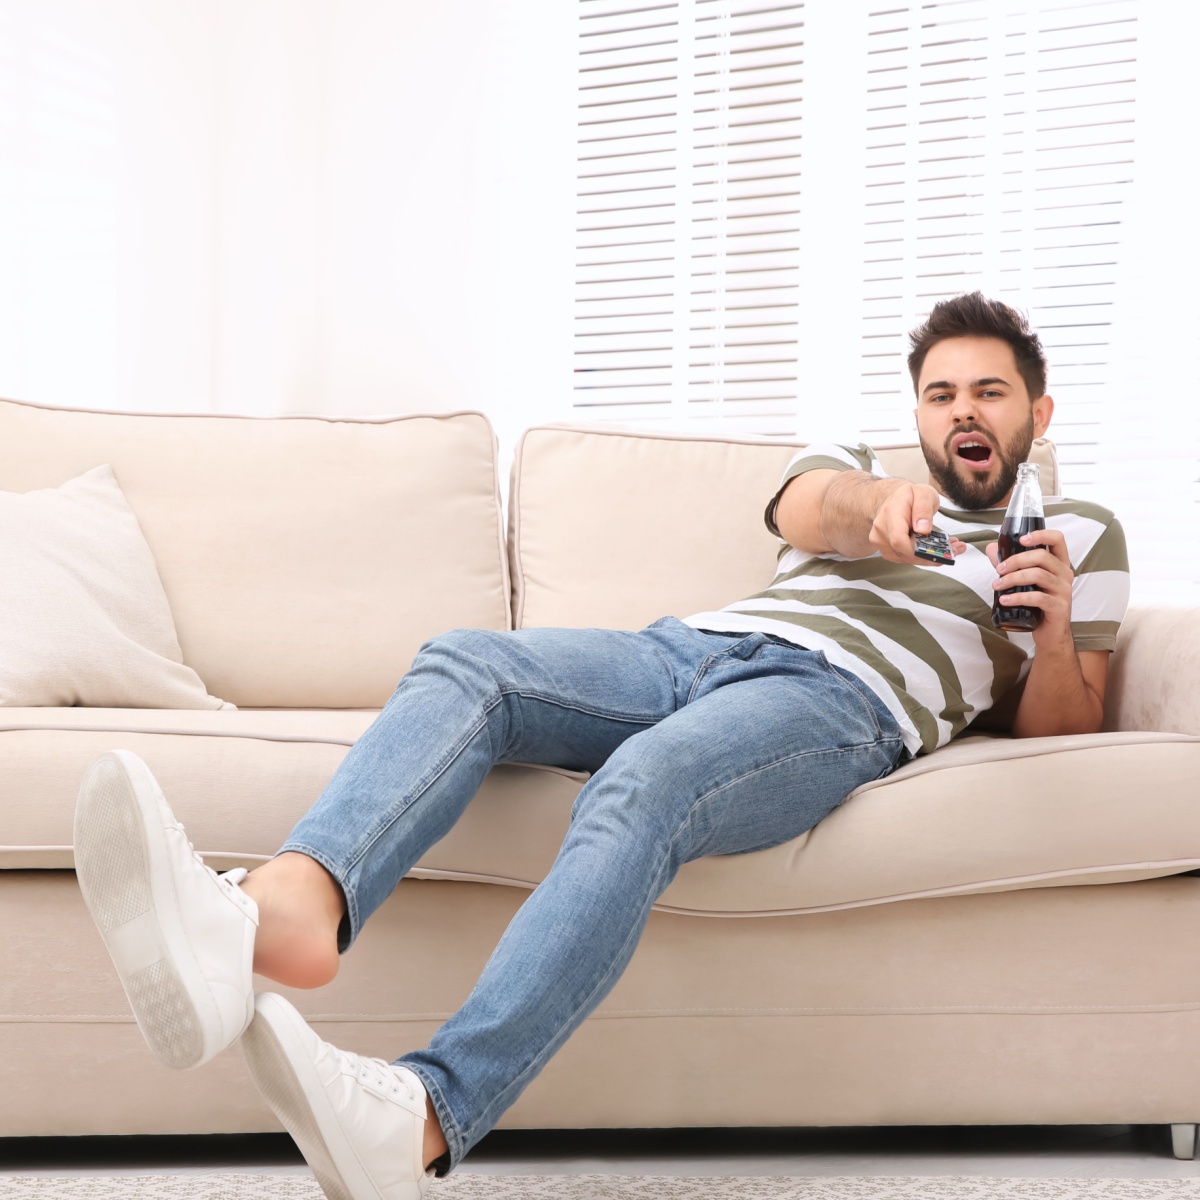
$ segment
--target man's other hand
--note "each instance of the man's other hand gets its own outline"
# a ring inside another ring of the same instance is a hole
[[[1027,548],[1000,562],[998,555],[998,543],[990,543],[985,549],[999,576],[993,583],[993,589],[1000,597],[1000,603],[1041,608],[1042,620],[1032,634],[1037,650],[1075,646],[1070,628],[1074,574],[1064,534],[1060,529],[1033,530],[1021,538],[1021,544]],[[1007,589],[1030,584],[1039,590],[1033,592],[1012,592]]]

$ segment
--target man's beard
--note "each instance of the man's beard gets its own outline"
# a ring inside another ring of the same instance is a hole
[[[921,447],[929,469],[931,480],[942,495],[951,500],[958,509],[978,510],[996,507],[1011,490],[1015,483],[1019,464],[1027,460],[1032,445],[1034,422],[1031,408],[1028,422],[1005,446],[998,446],[985,431],[972,424],[956,429],[950,439],[962,433],[977,433],[991,445],[996,462],[986,474],[971,473],[964,477],[951,460],[955,455],[940,455],[919,435]]]

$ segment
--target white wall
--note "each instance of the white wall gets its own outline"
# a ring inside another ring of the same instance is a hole
[[[523,425],[558,413],[569,378],[575,60],[561,48],[572,44],[575,10],[560,0],[447,0],[434,6],[391,0],[280,0],[2,0],[0,7],[0,205],[0,394],[46,403],[110,408],[364,414],[480,407],[489,414],[507,446]]]
[[[1135,175],[1123,235],[1129,248],[1118,280],[1119,304],[1114,336],[1115,381],[1101,418],[1094,498],[1117,513],[1127,533],[1132,575],[1132,602],[1200,604],[1200,404],[1195,400],[1200,369],[1200,231],[1195,200],[1196,173],[1192,155],[1180,142],[1185,115],[1195,111],[1194,48],[1200,35],[1200,10],[1156,0],[1139,10],[1139,54]]]
[[[4,0],[0,5],[0,394],[63,406],[206,409],[212,396],[211,312],[214,235],[211,189],[213,21],[207,5],[159,4],[138,0]]]

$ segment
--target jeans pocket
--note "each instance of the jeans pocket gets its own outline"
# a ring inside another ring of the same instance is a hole
[[[898,724],[881,700],[865,682],[851,672],[836,666],[828,661],[822,652],[821,657],[824,667],[857,695],[863,707],[868,713],[879,739],[886,740],[900,736],[901,731]]]

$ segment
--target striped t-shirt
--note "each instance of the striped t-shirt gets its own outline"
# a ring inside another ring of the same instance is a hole
[[[968,545],[952,566],[895,564],[878,554],[852,560],[837,554],[811,555],[782,542],[776,576],[768,589],[717,611],[697,613],[684,620],[695,628],[725,632],[765,632],[824,653],[829,662],[858,676],[880,697],[899,722],[910,757],[942,747],[1027,676],[1035,646],[1032,634],[999,631],[990,624],[996,572],[984,549],[998,537],[1004,509],[958,510],[943,496],[933,525]],[[1076,650],[1113,650],[1129,598],[1129,570],[1123,529],[1110,511],[1096,504],[1054,497],[1044,497],[1046,526],[1063,531],[1074,573],[1071,626]],[[879,478],[888,478],[870,447],[821,444],[802,449],[786,467],[780,489],[796,476],[813,469],[864,470]],[[768,526],[777,537],[772,505],[768,509]]]

